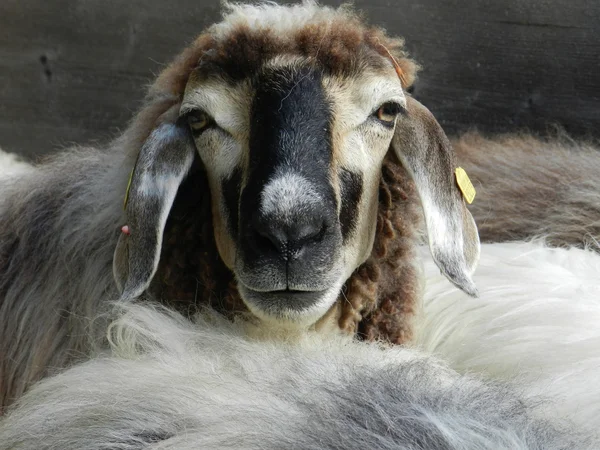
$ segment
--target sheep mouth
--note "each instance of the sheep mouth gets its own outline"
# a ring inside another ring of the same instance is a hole
[[[330,307],[337,297],[337,287],[314,291],[303,291],[290,289],[266,291],[257,291],[250,288],[239,283],[238,287],[241,297],[253,314],[263,319],[269,319],[284,322],[309,323],[318,320]]]
[[[250,301],[255,305],[264,311],[270,311],[278,309],[282,306],[288,309],[299,312],[310,308],[320,301],[327,292],[327,290],[319,291],[304,291],[287,289],[262,292],[246,288],[245,293],[248,301]]]
[[[283,264],[278,261],[266,260],[259,264],[244,264],[244,258],[237,258],[236,265],[234,272],[238,290],[241,298],[252,314],[262,320],[270,322],[286,323],[291,326],[300,326],[311,325],[319,320],[328,311],[338,298],[340,291],[345,280],[342,261],[339,257],[330,268],[303,267],[296,270],[289,270],[289,264]]]

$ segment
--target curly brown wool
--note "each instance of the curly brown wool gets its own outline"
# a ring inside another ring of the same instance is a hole
[[[411,323],[419,296],[419,276],[415,263],[415,253],[416,231],[421,222],[421,216],[416,188],[409,175],[391,151],[384,160],[379,192],[379,203],[376,234],[372,251],[368,260],[356,270],[352,277],[346,283],[347,291],[344,296],[349,300],[342,303],[342,313],[339,323],[343,330],[354,331],[358,337],[368,340],[384,340],[396,344],[404,343],[412,338],[412,327]]]
[[[391,151],[384,161],[380,186],[376,236],[370,258],[360,266],[346,283],[338,300],[341,310],[339,325],[342,330],[368,340],[384,340],[399,345],[412,337],[411,320],[419,293],[418,274],[414,266],[415,229],[420,220],[416,190],[412,181]],[[182,186],[177,197],[166,228],[160,266],[151,290],[155,297],[186,315],[192,315],[200,308],[209,306],[231,318],[249,312],[238,293],[233,275],[219,257],[213,235],[209,188],[204,172],[198,168]]]
[[[209,306],[231,318],[240,313],[248,311],[237,291],[233,274],[222,261],[217,250],[213,232],[211,205],[209,188],[206,176],[202,169],[196,169],[181,186],[175,201],[165,230],[160,265],[151,288],[151,293],[162,302],[184,314],[190,316],[203,307]]]

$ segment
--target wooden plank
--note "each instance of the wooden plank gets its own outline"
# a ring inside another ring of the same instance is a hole
[[[448,1],[422,0],[399,2],[392,0],[357,0],[356,7],[365,11],[371,23],[384,25],[391,33],[404,36],[411,54],[424,66],[414,92],[415,96],[431,109],[447,131],[454,133],[476,127],[486,131],[509,131],[522,128],[543,132],[553,124],[559,124],[575,135],[600,136],[600,3],[586,0],[505,0],[494,2],[483,0]],[[219,2],[195,0],[55,0],[3,0],[0,4],[0,146],[30,155],[43,154],[70,143],[106,140],[125,126],[140,102],[145,86],[161,68],[205,27],[219,19]]]

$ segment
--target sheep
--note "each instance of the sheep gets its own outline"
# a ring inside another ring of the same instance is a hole
[[[475,223],[455,182],[454,171],[458,165],[451,144],[432,114],[406,92],[416,76],[417,64],[408,57],[402,41],[368,25],[346,6],[335,9],[308,2],[288,7],[269,4],[231,6],[223,21],[209,28],[160,74],[128,128],[105,148],[78,147],[54,156],[18,178],[0,181],[0,349],[0,409],[10,405],[36,381],[104,351],[114,300],[126,304],[157,301],[191,318],[206,305],[232,319],[253,322],[255,332],[274,336],[299,335],[314,329],[327,334],[343,332],[359,338],[401,344],[415,339],[414,320],[424,290],[416,254],[423,220],[433,261],[453,284],[471,296],[478,292],[471,277],[479,257],[479,239]],[[470,155],[488,153],[477,147],[462,155],[475,180],[493,180],[498,162]],[[487,201],[472,211],[481,214],[494,240],[510,237],[510,230],[501,236],[502,208],[496,216]],[[588,155],[568,155],[572,166],[564,165],[566,177],[585,179],[591,168],[581,162],[598,160]],[[549,159],[546,155],[520,172],[525,177],[536,173]],[[520,192],[507,185],[502,192],[507,204]],[[517,236],[522,239],[529,226],[526,214]],[[515,144],[509,157],[519,161],[521,151]],[[561,162],[568,156],[553,150],[552,156]]]
[[[600,321],[600,254],[597,249],[561,248],[551,247],[541,239],[528,242],[484,243],[476,277],[480,290],[480,298],[471,298],[450,288],[444,278],[430,261],[425,260],[424,274],[427,284],[422,311],[415,326],[415,336],[411,345],[428,354],[435,354],[460,373],[478,374],[489,380],[499,380],[513,384],[530,397],[540,396],[548,400],[538,402],[536,410],[548,418],[570,418],[579,428],[595,432],[600,428],[600,387],[597,383],[600,367],[600,330],[597,325]],[[420,249],[421,257],[425,258],[424,249]]]
[[[522,388],[459,374],[434,358],[402,346],[385,346],[311,332],[295,343],[280,341],[261,342],[248,337],[240,326],[211,315],[199,316],[193,322],[172,311],[147,305],[125,305],[121,316],[109,327],[113,356],[98,358],[46,379],[32,388],[0,422],[0,449],[129,449],[272,449],[291,448],[314,449],[504,449],[509,450],[598,449],[600,441],[593,433],[582,432],[568,422],[557,419],[553,410],[548,414],[540,414],[540,398],[522,393]]]

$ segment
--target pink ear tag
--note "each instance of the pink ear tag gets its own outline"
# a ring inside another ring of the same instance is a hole
[[[128,225],[125,225],[121,227],[121,229],[122,233],[126,235],[130,235],[130,230]]]

